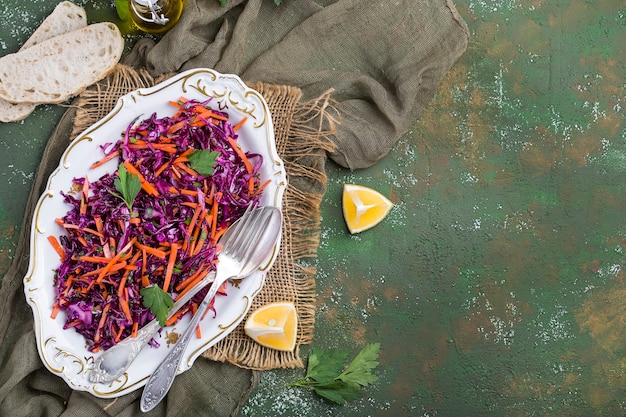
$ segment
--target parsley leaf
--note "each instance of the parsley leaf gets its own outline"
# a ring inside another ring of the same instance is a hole
[[[160,325],[163,327],[166,321],[168,312],[173,307],[173,301],[171,295],[163,290],[157,285],[152,285],[139,290],[143,298],[143,305],[151,310],[158,320]]]
[[[347,383],[351,383],[358,384],[362,386],[366,386],[376,381],[378,377],[370,372],[377,367],[379,363],[377,360],[378,358],[380,347],[379,343],[374,344],[370,344],[365,346],[342,373],[337,378],[337,379]]]
[[[314,389],[317,394],[326,399],[339,404],[344,404],[349,401],[355,400],[361,398],[362,394],[359,385],[342,383],[341,381],[329,384],[316,386]]]
[[[219,152],[203,149],[205,150],[197,150],[191,153],[188,158],[191,168],[200,174],[206,176],[212,175],[214,171],[214,167],[216,164],[216,160],[219,155]]]
[[[378,358],[380,347],[380,343],[367,344],[344,369],[345,363],[348,358],[349,352],[342,350],[335,350],[323,351],[318,348],[313,348],[309,355],[307,369],[305,377],[289,385],[296,386],[313,390],[322,397],[337,404],[344,404],[349,401],[361,398],[361,387],[369,385],[379,378],[371,372],[379,365]]]
[[[137,175],[129,173],[124,165],[120,164],[118,171],[118,177],[114,181],[115,188],[120,194],[118,195],[126,204],[130,211],[132,209],[132,205],[137,195],[141,189],[141,181]]]
[[[310,378],[321,384],[331,383],[342,371],[345,363],[349,356],[349,352],[344,350],[334,350],[323,352],[318,348],[314,348],[309,355],[307,371],[305,378]]]

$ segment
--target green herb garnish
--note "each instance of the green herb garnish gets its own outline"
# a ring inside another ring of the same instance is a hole
[[[125,21],[130,19],[130,15],[129,0],[115,0],[115,5],[118,16],[122,21]]]
[[[188,155],[188,159],[191,167],[193,169],[200,174],[206,176],[212,175],[214,171],[214,167],[216,164],[216,160],[219,155],[219,152],[211,151],[207,149],[202,150],[197,150]]]
[[[141,183],[140,179],[137,175],[129,173],[124,165],[120,163],[118,170],[118,177],[114,181],[114,185],[116,189],[120,194],[115,194],[125,202],[130,211],[132,209],[132,205],[141,188]]]
[[[378,358],[381,343],[373,343],[365,346],[356,356],[344,370],[344,367],[350,352],[342,350],[335,350],[323,351],[314,347],[309,355],[306,376],[302,379],[289,385],[296,386],[314,390],[319,395],[326,399],[339,404],[344,404],[349,401],[362,397],[361,388],[374,382],[379,378],[371,372],[379,365]]]
[[[173,300],[170,294],[164,291],[157,285],[146,286],[139,291],[143,298],[143,305],[151,310],[159,322],[162,328],[165,324],[169,310],[173,307]]]

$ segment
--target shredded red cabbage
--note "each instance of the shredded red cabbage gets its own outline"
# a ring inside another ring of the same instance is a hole
[[[209,101],[181,100],[175,116],[159,118],[155,113],[138,123],[131,123],[118,141],[101,146],[105,155],[118,154],[120,162],[128,161],[137,168],[143,177],[158,190],[158,196],[152,196],[142,189],[135,198],[130,209],[120,196],[114,184],[119,172],[106,174],[93,183],[87,180],[88,176],[74,179],[76,189],[82,189],[86,180],[89,192],[86,201],[82,193],[63,193],[64,199],[71,207],[64,217],[58,221],[67,231],[59,239],[66,255],[55,274],[56,308],[66,313],[64,329],[73,328],[84,337],[90,352],[109,348],[154,318],[151,310],[143,305],[140,289],[147,283],[162,287],[168,260],[143,252],[129,268],[110,272],[98,283],[96,271],[104,265],[80,259],[87,257],[113,257],[115,253],[134,239],[140,244],[155,248],[163,248],[175,242],[200,240],[199,236],[188,236],[188,225],[198,205],[210,212],[213,204],[217,204],[216,231],[226,228],[241,215],[248,206],[258,204],[261,188],[258,170],[263,162],[261,155],[246,153],[252,172],[245,165],[239,154],[231,147],[228,138],[238,138],[224,111],[211,109],[216,118],[208,117],[197,106],[210,110]],[[178,293],[176,287],[196,271],[214,268],[217,257],[216,241],[209,238],[192,254],[190,248],[178,251],[168,291],[174,299]],[[218,152],[213,174],[207,175],[180,169],[178,163],[192,150],[208,150]],[[190,301],[187,311],[206,294],[207,288]],[[139,251],[132,247],[122,258],[129,260]],[[125,299],[131,315],[130,321],[122,308]],[[123,279],[125,289],[118,295],[118,290]]]

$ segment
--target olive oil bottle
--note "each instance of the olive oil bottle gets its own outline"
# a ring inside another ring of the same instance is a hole
[[[179,19],[183,9],[183,0],[130,0],[129,3],[131,17],[136,26],[141,30],[147,33],[158,35],[162,35],[173,27]]]

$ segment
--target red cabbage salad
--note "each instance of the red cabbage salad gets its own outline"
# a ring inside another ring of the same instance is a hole
[[[198,294],[169,321],[165,322],[166,315],[173,302],[215,267],[219,250],[217,242],[226,229],[250,206],[257,205],[263,189],[268,182],[261,183],[259,170],[263,162],[261,155],[245,152],[239,147],[237,131],[247,118],[232,124],[226,111],[210,108],[211,97],[205,101],[181,99],[169,103],[173,106],[173,116],[160,118],[155,114],[143,120],[130,123],[119,140],[102,145],[103,159],[92,165],[92,169],[113,160],[119,161],[118,169],[91,182],[88,177],[74,178],[71,193],[60,193],[70,208],[64,216],[56,221],[64,230],[60,237],[48,236],[50,242],[61,258],[61,265],[55,270],[53,318],[60,319],[59,310],[65,313],[64,329],[72,328],[85,338],[88,350],[95,352],[108,349],[120,340],[133,335],[144,325],[156,317],[164,325],[172,324],[189,311],[193,312],[208,290],[208,286]],[[225,286],[219,292],[225,296]]]

